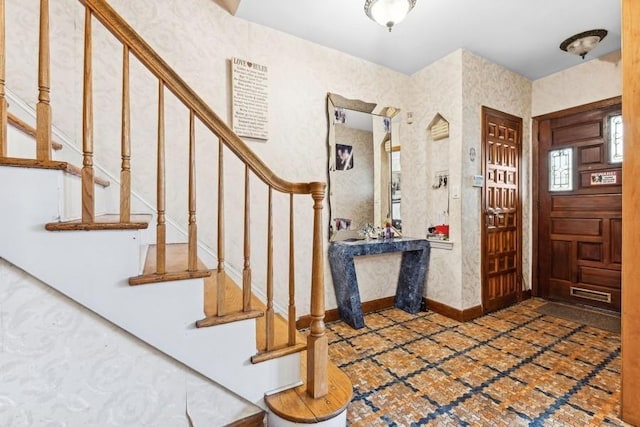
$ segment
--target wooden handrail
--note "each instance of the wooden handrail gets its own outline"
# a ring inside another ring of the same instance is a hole
[[[223,141],[228,148],[248,165],[251,170],[264,182],[271,187],[283,193],[306,194],[311,194],[311,186],[315,183],[296,183],[287,181],[277,176],[218,116],[137,33],[130,25],[112,9],[105,0],[78,0],[92,12],[94,17],[100,21],[111,33],[125,45],[129,47],[130,51],[159,79],[164,82],[165,86],[188,108],[194,111],[197,118]]]

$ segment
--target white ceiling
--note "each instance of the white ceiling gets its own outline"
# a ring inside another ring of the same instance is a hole
[[[407,74],[412,74],[457,49],[464,48],[531,79],[536,79],[581,63],[583,59],[560,50],[559,45],[565,39],[577,33],[592,29],[603,28],[610,32],[597,48],[588,55],[586,61],[620,49],[620,2],[616,0],[419,0],[411,13],[389,33],[386,29],[370,20],[363,11],[364,0],[241,0],[236,16],[254,22],[333,48]]]

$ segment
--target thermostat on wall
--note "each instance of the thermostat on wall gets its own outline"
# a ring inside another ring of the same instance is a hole
[[[474,175],[473,178],[473,187],[483,187],[484,183],[484,176],[482,175]]]

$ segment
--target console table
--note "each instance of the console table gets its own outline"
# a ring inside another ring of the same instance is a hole
[[[410,313],[417,313],[420,308],[429,258],[430,244],[426,239],[403,238],[385,240],[372,240],[338,241],[330,243],[328,251],[329,261],[340,318],[354,328],[358,329],[364,327],[364,321],[354,262],[354,256],[373,255],[394,252],[402,252],[402,258],[395,298],[395,306]]]

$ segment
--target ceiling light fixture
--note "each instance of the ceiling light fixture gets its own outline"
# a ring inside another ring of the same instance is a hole
[[[583,32],[570,37],[561,43],[560,48],[561,50],[578,55],[583,59],[591,50],[595,48],[598,44],[608,33],[608,31],[603,29],[596,29]]]
[[[402,21],[415,5],[417,0],[366,0],[364,7],[365,12],[369,18],[381,25],[387,27],[390,33],[394,25],[395,25]]]

